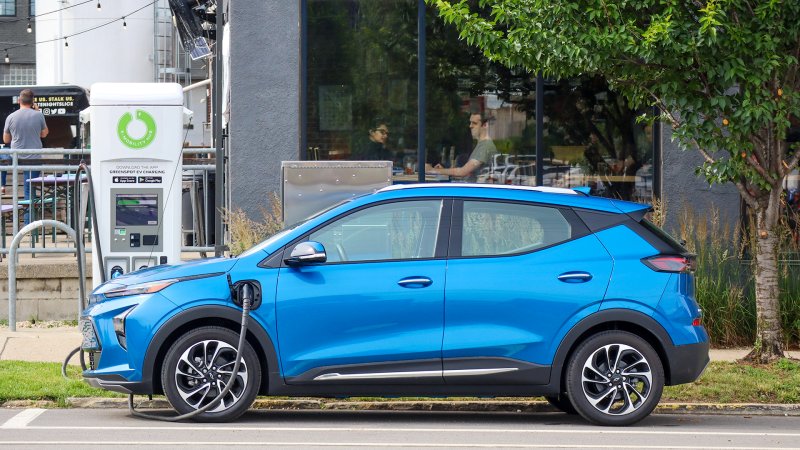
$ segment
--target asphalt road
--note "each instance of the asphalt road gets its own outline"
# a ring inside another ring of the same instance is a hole
[[[598,449],[745,449],[800,448],[800,417],[731,416],[715,415],[653,415],[632,428],[612,428],[590,426],[577,417],[558,413],[477,413],[338,411],[251,411],[233,424],[166,423],[134,418],[122,409],[0,409],[0,448],[159,448],[190,447],[194,449],[247,447],[300,449],[311,448],[401,448],[405,449],[456,448],[571,448]]]

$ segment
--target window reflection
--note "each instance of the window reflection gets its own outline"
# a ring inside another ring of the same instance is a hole
[[[407,151],[416,155],[417,123],[416,105],[417,95],[416,0],[307,0],[307,92],[306,115],[307,158],[311,160],[390,160],[399,168]]]
[[[417,0],[307,0],[307,49],[306,136],[308,160],[393,160],[395,182],[417,182],[419,169],[425,167],[427,181],[463,181],[511,185],[536,185],[536,151],[545,159],[541,172],[544,185],[559,187],[590,186],[594,195],[649,202],[653,195],[653,129],[637,120],[643,112],[628,109],[623,98],[610,90],[601,77],[545,82],[543,149],[536,149],[536,76],[489,62],[480,51],[460,39],[454,27],[445,24],[431,7],[427,11],[425,45],[425,117],[418,118]],[[418,128],[423,123],[425,161],[418,162]],[[470,124],[480,119],[480,127]]]

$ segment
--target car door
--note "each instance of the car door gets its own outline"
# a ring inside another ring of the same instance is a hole
[[[590,233],[572,210],[528,203],[464,200],[455,204],[445,299],[445,330],[443,344],[443,369],[446,383],[527,384],[548,383],[549,369],[557,343],[553,342],[556,334],[566,322],[582,314],[597,310],[604,296],[612,268],[612,260],[595,236]]]
[[[281,268],[276,295],[276,308],[279,350],[285,379],[288,384],[317,383],[333,384],[345,382],[401,384],[406,383],[441,383],[441,347],[443,331],[443,308],[447,236],[448,232],[450,200],[432,199],[396,201],[373,205],[342,216],[318,228],[305,237],[324,246],[328,258],[326,263]]]

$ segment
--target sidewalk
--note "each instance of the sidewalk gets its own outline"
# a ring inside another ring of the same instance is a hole
[[[23,328],[26,323],[18,323],[17,332],[10,332],[7,326],[0,327],[0,360],[18,360],[31,361],[62,362],[69,352],[80,345],[81,337],[77,327],[70,327],[60,326],[52,328]],[[745,356],[750,349],[711,349],[710,354],[711,361],[734,361]],[[800,359],[800,351],[787,351],[787,356]],[[77,364],[77,358],[72,362]]]

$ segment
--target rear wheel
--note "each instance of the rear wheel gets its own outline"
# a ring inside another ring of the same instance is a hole
[[[659,402],[664,387],[664,373],[662,363],[657,353],[648,342],[636,335],[623,331],[606,331],[590,337],[579,346],[569,363],[567,375],[567,392],[575,408],[580,415],[591,422],[602,425],[620,426],[634,424],[649,415]]]
[[[211,409],[193,418],[194,420],[208,422],[222,422],[236,419],[251,406],[259,390],[261,379],[260,365],[257,356],[251,346],[245,341],[240,367],[237,374],[233,374],[238,344],[238,335],[229,329],[209,326],[190,331],[176,340],[167,352],[162,369],[161,379],[166,397],[175,410],[182,414],[194,411],[214,401],[229,383],[234,383],[229,392]]]

